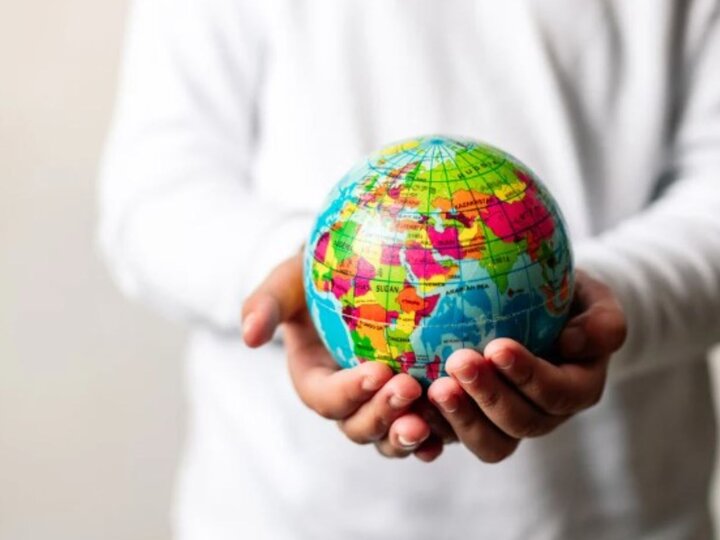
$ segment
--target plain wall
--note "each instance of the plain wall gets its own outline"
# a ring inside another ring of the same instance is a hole
[[[183,410],[181,388],[183,330],[120,298],[97,257],[94,242],[97,161],[109,120],[126,2],[122,0],[26,0],[0,5],[0,324],[0,540],[169,539],[168,512],[182,429]]]
[[[111,282],[94,249],[97,161],[109,120],[126,2],[122,0],[25,0],[0,4],[0,540],[160,540],[169,538],[168,509],[181,434],[182,402],[181,397],[182,331],[122,298]]]

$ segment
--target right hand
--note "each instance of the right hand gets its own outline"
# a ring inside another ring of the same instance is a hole
[[[290,375],[294,386],[302,402],[323,417],[337,421],[342,432],[351,440],[360,444],[373,443],[382,454],[388,457],[404,457],[413,454],[423,461],[432,461],[440,455],[444,443],[455,439],[454,433],[447,422],[427,400],[419,383],[408,374],[394,374],[390,366],[377,362],[366,362],[350,369],[342,369],[336,364],[318,336],[306,307],[302,276],[302,260],[299,254],[278,265],[243,305],[242,321],[244,342],[251,347],[259,347],[271,340],[277,326],[282,325]]]

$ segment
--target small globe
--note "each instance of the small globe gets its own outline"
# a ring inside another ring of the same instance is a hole
[[[338,364],[345,369],[366,361],[384,362],[398,372],[407,372],[426,385],[445,374],[444,364],[452,352],[465,347],[481,351],[495,337],[509,337],[522,343],[532,351],[540,354],[552,345],[566,321],[574,286],[572,254],[566,228],[557,203],[530,169],[504,151],[478,142],[433,135],[409,140],[378,150],[353,168],[334,188],[314,225],[304,256],[304,277],[308,308],[318,333]]]

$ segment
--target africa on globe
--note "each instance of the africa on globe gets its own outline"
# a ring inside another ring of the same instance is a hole
[[[366,361],[384,362],[398,372],[407,372],[425,384],[445,375],[444,362],[456,349],[469,348],[481,351],[493,338],[508,337],[518,341],[539,354],[551,347],[567,319],[574,285],[572,252],[562,215],[553,197],[528,167],[502,150],[474,141],[433,135],[400,142],[373,153],[349,171],[333,189],[312,230],[304,258],[304,277],[308,310],[322,340],[340,366],[347,368]]]

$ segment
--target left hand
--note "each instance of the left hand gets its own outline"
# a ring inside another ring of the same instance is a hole
[[[459,440],[484,462],[498,462],[513,454],[521,439],[546,435],[573,415],[596,404],[602,396],[610,357],[623,344],[627,332],[624,314],[619,303],[608,286],[579,270],[576,279],[575,308],[578,313],[569,320],[558,341],[560,357],[552,362],[534,355],[516,341],[503,338],[490,342],[482,354],[472,350],[458,350],[447,360],[446,369],[451,376],[438,379],[429,387],[428,396],[453,428]]]

